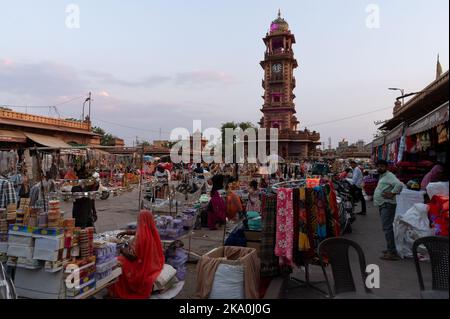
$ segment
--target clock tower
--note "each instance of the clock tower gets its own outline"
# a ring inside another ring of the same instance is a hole
[[[294,57],[294,53],[292,47],[295,42],[295,37],[289,29],[288,23],[282,17],[279,11],[278,18],[271,23],[270,30],[264,39],[263,38],[266,48],[264,60],[260,63],[265,73],[262,83],[264,90],[264,103],[262,109],[263,116],[259,124],[264,128],[278,128],[280,131],[285,130],[296,130],[299,123],[295,115],[296,111],[294,102],[295,96],[293,92],[296,85],[294,71],[298,66],[297,61]]]
[[[288,23],[282,18],[279,10],[278,17],[270,24],[270,29],[263,40],[266,47],[264,59],[260,64],[264,71],[264,77],[262,84],[264,91],[263,99],[264,103],[261,109],[263,115],[259,123],[262,128],[279,128],[279,152],[282,157],[296,160],[300,158],[312,158],[317,155],[317,145],[320,145],[320,134],[316,132],[311,132],[306,129],[302,131],[297,130],[299,123],[296,116],[294,88],[296,87],[296,80],[294,76],[294,70],[299,66],[294,56],[293,45],[296,43],[294,34],[291,33]]]

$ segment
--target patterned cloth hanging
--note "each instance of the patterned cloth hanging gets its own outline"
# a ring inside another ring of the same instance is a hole
[[[273,194],[262,194],[262,204],[261,208],[263,216],[263,229],[261,241],[260,259],[261,261],[261,277],[273,277],[279,275],[280,271],[279,264],[279,258],[274,253],[276,242],[276,226],[277,204],[277,195]]]
[[[280,265],[293,266],[293,238],[294,234],[293,223],[293,190],[286,188],[280,188],[277,193],[277,227],[276,238],[275,255],[280,257]]]

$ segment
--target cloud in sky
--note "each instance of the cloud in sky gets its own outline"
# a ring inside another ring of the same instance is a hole
[[[122,86],[126,89],[141,88],[151,88],[157,85],[168,84],[174,87],[189,87],[199,85],[227,85],[232,83],[232,79],[224,73],[213,71],[195,71],[175,74],[171,76],[151,76],[138,80],[128,80],[120,79],[111,74],[97,71],[87,71],[81,72],[66,65],[50,62],[26,63],[4,59],[0,59],[0,92],[3,96],[7,96],[18,105],[28,104],[37,105],[70,102],[58,108],[62,117],[69,117],[80,118],[82,97],[89,90],[93,93],[92,118],[94,125],[104,127],[110,132],[131,142],[129,137],[138,135],[142,139],[158,139],[161,128],[163,138],[168,138],[171,130],[177,127],[185,127],[191,130],[192,120],[203,120],[205,125],[219,125],[223,114],[216,109],[194,100],[187,100],[181,97],[173,96],[162,98],[160,96],[133,100],[115,95],[107,88],[112,85]],[[32,109],[32,113],[47,115],[47,110],[37,109]],[[77,95],[80,99],[76,100]]]
[[[87,90],[86,86],[75,69],[69,66],[52,62],[24,63],[18,62],[8,59],[0,59],[0,92],[9,94],[33,96],[40,98],[45,97],[52,98],[60,96],[64,96],[77,95]]]
[[[230,85],[235,83],[234,78],[226,73],[212,70],[200,70],[176,73],[176,74],[170,76],[166,75],[151,75],[138,80],[131,80],[121,79],[110,73],[87,70],[83,74],[97,81],[99,81],[105,84],[109,84],[133,88],[152,88],[164,84],[170,84],[180,86],[185,86],[192,87],[203,86]]]

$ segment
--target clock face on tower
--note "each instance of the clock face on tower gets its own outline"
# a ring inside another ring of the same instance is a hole
[[[282,69],[282,65],[281,63],[277,63],[272,65],[272,69],[273,73],[277,74],[281,73]]]

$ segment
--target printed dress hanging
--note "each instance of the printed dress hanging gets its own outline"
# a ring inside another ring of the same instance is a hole
[[[293,266],[293,238],[294,234],[293,207],[293,189],[280,188],[277,193],[277,215],[276,226],[277,224],[276,238],[275,255],[279,257],[280,265]]]

